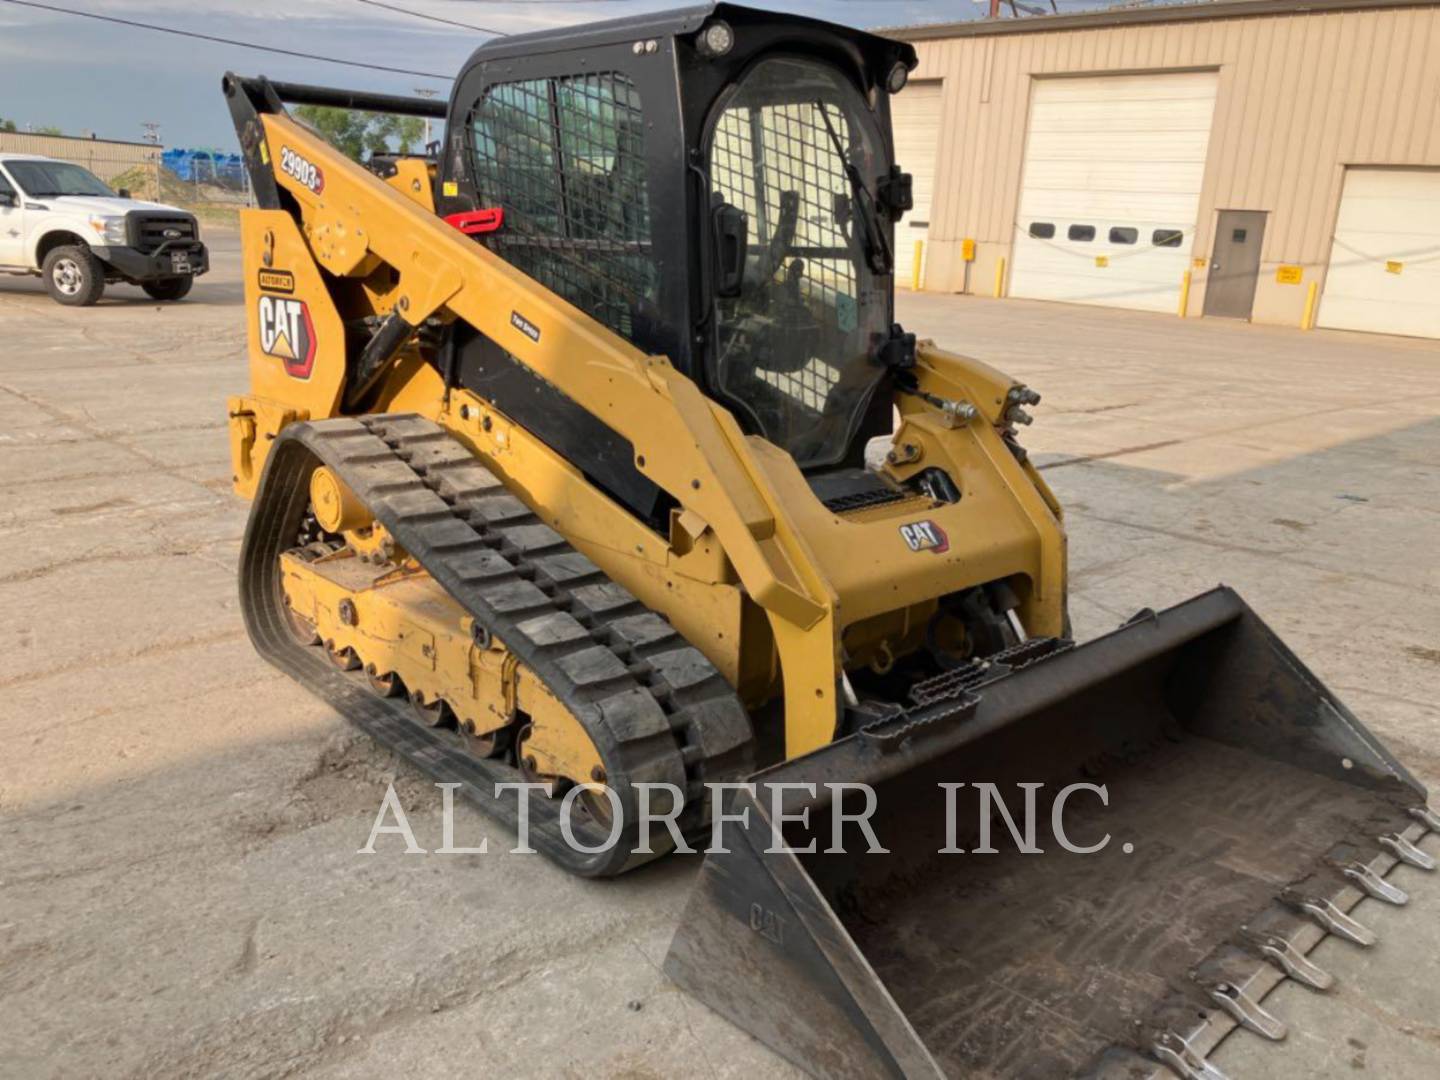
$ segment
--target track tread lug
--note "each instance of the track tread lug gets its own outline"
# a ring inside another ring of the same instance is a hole
[[[620,679],[628,679],[628,673],[623,662],[604,646],[594,644],[581,650],[561,657],[556,661],[560,667],[578,687],[589,687]]]
[[[685,713],[686,721],[694,724],[691,735],[691,744],[700,750],[702,758],[711,759],[751,746],[752,727],[748,714],[733,697],[717,696],[690,704]]]
[[[520,580],[514,580],[483,590],[483,600],[498,613],[511,615],[551,606],[551,601],[543,592],[531,582]]]
[[[597,703],[604,721],[618,742],[625,743],[670,733],[669,718],[649,694],[642,689],[636,688],[606,697]]]
[[[541,523],[499,528],[500,535],[518,550],[525,553],[540,551],[567,544],[562,535],[549,526]]]
[[[452,516],[448,516],[444,519],[425,523],[420,526],[419,530],[425,540],[427,546],[439,552],[449,552],[462,550],[470,545],[480,544],[479,534],[468,524]]]
[[[536,645],[542,647],[569,644],[581,640],[590,641],[590,632],[569,614],[561,611],[554,611],[522,621],[518,626],[518,631]]]
[[[453,512],[436,493],[422,486],[414,490],[397,493],[384,498],[391,512],[411,520],[424,517],[433,517],[437,520],[453,520]]]
[[[416,414],[406,413],[397,414],[381,414],[366,418],[362,423],[378,435],[394,440],[415,440],[444,438],[448,439],[448,434],[428,420]]]
[[[678,634],[670,623],[656,613],[647,611],[639,614],[622,617],[609,623],[607,627],[614,636],[627,645],[636,650],[643,650],[647,647],[678,638]]]
[[[564,585],[601,574],[600,568],[586,556],[577,551],[570,550],[562,553],[543,556],[534,561],[538,574],[559,585]]]
[[[660,678],[673,690],[679,693],[704,685],[716,675],[715,669],[699,650],[688,644],[675,649],[650,655],[645,658]]]
[[[482,469],[472,470],[448,467],[444,470],[435,470],[432,474],[437,489],[442,496],[470,502],[477,500],[503,486],[502,482],[487,471]]]
[[[507,494],[494,494],[467,501],[462,508],[472,514],[479,515],[487,524],[496,525],[532,516],[530,509],[517,497]]]
[[[579,587],[572,594],[578,607],[586,613],[599,618],[608,618],[638,603],[635,597],[621,585],[610,581]]]
[[[450,564],[460,579],[468,583],[492,580],[515,575],[515,566],[501,554],[487,547],[478,546],[473,549],[451,557]]]

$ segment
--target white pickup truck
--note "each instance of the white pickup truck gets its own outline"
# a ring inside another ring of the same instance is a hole
[[[179,300],[189,293],[195,277],[208,271],[208,252],[200,239],[197,218],[179,208],[132,199],[123,189],[117,193],[80,165],[29,155],[0,152],[0,273],[42,275],[51,298],[64,305],[82,306],[98,302],[108,281],[139,285],[150,297],[165,301]]]

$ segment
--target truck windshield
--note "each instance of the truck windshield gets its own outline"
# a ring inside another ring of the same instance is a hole
[[[771,58],[754,66],[723,106],[709,135],[708,162],[713,205],[727,204],[745,213],[749,248],[739,295],[716,298],[716,343],[711,378],[747,426],[789,451],[802,467],[832,464],[842,459],[882,373],[874,352],[888,330],[890,276],[875,274],[864,215],[874,213],[873,189],[889,167],[880,130],[859,92],[838,71],[825,64],[798,58]]]
[[[85,168],[64,162],[9,160],[7,167],[14,180],[29,198],[50,198],[70,195],[81,196],[115,197],[115,192]]]

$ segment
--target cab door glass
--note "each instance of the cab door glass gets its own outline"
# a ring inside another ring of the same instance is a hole
[[[821,63],[789,57],[764,60],[751,69],[712,124],[707,161],[713,207],[738,207],[748,222],[748,255],[739,296],[713,296],[716,316],[712,377],[745,426],[788,450],[802,466],[833,463],[841,458],[882,373],[874,354],[888,327],[888,276],[875,275],[867,260],[862,212],[874,212],[874,189],[889,165],[876,123],[861,95],[838,70]],[[845,167],[852,164],[866,191],[858,198]]]

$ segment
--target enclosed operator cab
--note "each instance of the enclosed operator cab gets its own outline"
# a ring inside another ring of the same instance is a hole
[[[892,430],[887,361],[905,340],[893,327],[893,230],[909,201],[909,179],[894,161],[888,114],[890,93],[901,91],[916,57],[904,44],[806,19],[722,5],[499,39],[477,49],[453,93],[437,202],[442,215],[498,209],[498,227],[477,237],[511,263],[648,353],[663,355],[733,412],[743,429],[781,447],[824,489],[875,483],[860,473],[864,442]],[[477,334],[461,347],[460,381],[536,430],[639,515],[652,518],[665,512],[653,487],[633,469],[629,448]]]

